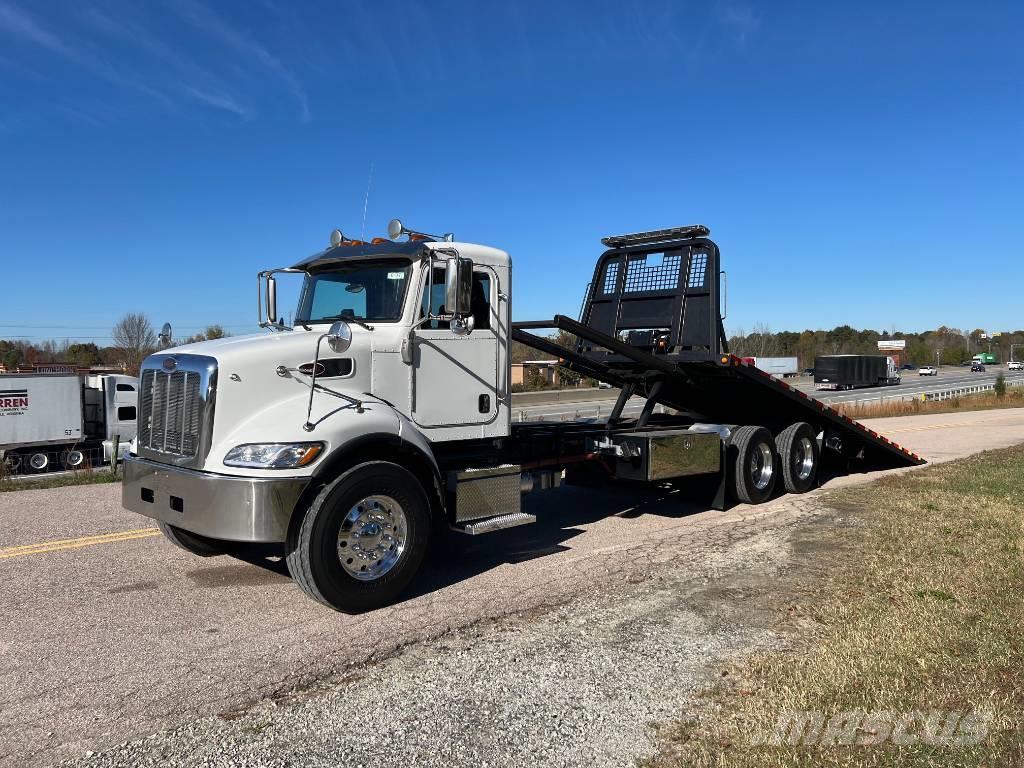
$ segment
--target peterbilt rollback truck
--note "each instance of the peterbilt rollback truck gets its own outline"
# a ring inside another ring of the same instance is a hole
[[[293,580],[311,597],[335,609],[354,613],[393,602],[413,580],[439,530],[481,535],[533,522],[528,495],[566,483],[680,483],[692,476],[710,477],[711,506],[763,502],[779,492],[803,493],[832,473],[922,463],[916,456],[728,352],[721,319],[719,250],[701,225],[606,237],[579,317],[512,322],[511,258],[503,250],[410,231],[394,220],[388,237],[362,243],[333,231],[330,247],[289,267],[259,272],[258,310],[265,333],[185,345],[150,356],[140,370],[139,433],[124,467],[123,505],[155,519],[168,540],[199,556],[213,556],[256,545],[284,554]],[[514,340],[557,358],[569,369],[619,388],[619,397],[606,420],[513,423],[511,419],[510,350]],[[282,325],[277,309],[277,273],[300,273],[304,282],[292,327]],[[577,342],[565,347],[534,331],[566,330]],[[635,394],[647,399],[639,416],[625,417],[624,404]]]

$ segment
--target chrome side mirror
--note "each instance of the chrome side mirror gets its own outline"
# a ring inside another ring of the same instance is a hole
[[[471,306],[473,271],[473,263],[471,259],[460,257],[452,257],[446,260],[446,282],[445,305],[447,313],[457,317],[462,317],[471,314]]]
[[[456,336],[469,336],[474,329],[475,325],[475,321],[473,315],[469,315],[464,318],[458,317],[454,318],[450,323],[450,331]]]
[[[276,286],[276,279],[271,275],[267,277],[266,288],[266,302],[267,322],[272,325],[277,323]]]
[[[333,352],[340,354],[346,352],[350,347],[352,340],[352,334],[351,327],[345,321],[337,321],[331,325],[326,335],[329,346]]]

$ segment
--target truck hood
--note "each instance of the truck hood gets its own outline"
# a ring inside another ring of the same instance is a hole
[[[247,358],[252,357],[267,358],[273,356],[275,351],[285,355],[303,348],[308,348],[311,360],[317,338],[323,331],[318,330],[306,331],[300,327],[292,331],[277,333],[264,332],[240,336],[233,336],[182,345],[161,351],[161,354],[185,353],[207,355],[225,361],[239,357]]]
[[[245,442],[291,442],[311,439],[301,428],[307,419],[311,377],[297,370],[300,365],[313,362],[316,357],[317,343],[328,326],[316,326],[311,330],[299,329],[277,333],[264,333],[199,342],[159,351],[148,365],[153,366],[160,358],[194,355],[212,358],[217,361],[216,400],[213,420],[212,445],[205,468],[214,471],[238,471],[222,466],[221,461],[229,448]],[[370,389],[373,333],[354,325],[351,347],[343,353],[334,353],[326,341],[320,343],[319,360],[345,359],[351,362],[348,375],[323,376],[323,384],[332,390],[351,394],[363,400]],[[337,398],[322,394],[314,397],[311,418],[322,419],[340,406]],[[319,438],[328,431],[323,429],[315,436]]]

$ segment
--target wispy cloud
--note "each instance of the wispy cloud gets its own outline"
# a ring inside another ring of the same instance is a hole
[[[193,86],[187,85],[183,85],[183,90],[200,102],[212,107],[236,114],[244,119],[248,120],[252,118],[252,113],[250,109],[237,103],[234,99],[229,96],[221,94],[207,92]]]
[[[263,45],[246,32],[224,21],[216,12],[195,0],[175,0],[171,7],[186,21],[203,32],[211,35],[243,57],[258,64],[281,81],[298,103],[300,110],[300,117],[305,121],[310,120],[310,113],[307,94],[297,76]]]
[[[94,7],[85,9],[84,18],[88,23],[108,37],[139,49],[147,56],[154,58],[178,72],[182,80],[177,89],[191,98],[208,106],[235,114],[247,120],[252,118],[253,110],[231,94],[223,81],[165,42],[162,36],[155,34],[139,21],[127,19],[123,13],[116,19]]]
[[[727,0],[719,6],[718,15],[722,24],[732,31],[736,40],[740,45],[744,45],[756,32],[760,25],[760,20],[751,6]]]
[[[27,13],[5,0],[0,0],[0,30],[59,55],[89,70],[113,83],[139,91],[167,105],[171,104],[165,95],[139,78],[124,73],[108,64],[94,52],[78,47],[74,47]]]
[[[71,55],[71,51],[65,43],[54,34],[43,27],[29,15],[13,5],[0,1],[0,28],[15,36],[36,44],[49,50],[66,56]]]
[[[142,93],[160,102],[165,109],[176,111],[189,102],[249,120],[257,113],[245,95],[257,78],[262,86],[270,76],[283,84],[285,91],[298,103],[300,119],[310,120],[309,99],[298,77],[268,47],[197,0],[172,0],[166,6],[182,21],[202,35],[211,37],[221,55],[203,65],[202,59],[175,46],[165,32],[157,30],[153,18],[133,5],[112,7],[94,3],[81,3],[59,26],[39,14],[9,0],[0,0],[0,38],[12,38],[51,54],[113,84]],[[16,69],[23,70],[20,76],[38,79],[42,74],[29,70],[20,58]],[[75,118],[87,120],[84,111]]]

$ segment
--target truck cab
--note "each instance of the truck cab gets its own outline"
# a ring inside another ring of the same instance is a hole
[[[424,529],[443,504],[444,488],[435,453],[445,444],[506,439],[510,428],[510,257],[494,248],[409,232],[403,243],[379,238],[369,243],[351,240],[336,232],[329,247],[291,266],[261,272],[259,313],[265,333],[188,344],[152,355],[141,365],[138,403],[139,433],[125,464],[123,506],[157,519],[168,538],[194,552],[223,549],[223,542],[287,543],[293,512],[351,468],[386,456],[393,482],[405,488],[406,501],[400,505],[397,492],[386,497],[408,540],[415,515]],[[276,274],[302,273],[303,284],[293,326],[282,325],[276,306]],[[356,512],[358,530],[378,531],[377,516]],[[355,575],[371,573],[385,555],[356,563]]]

